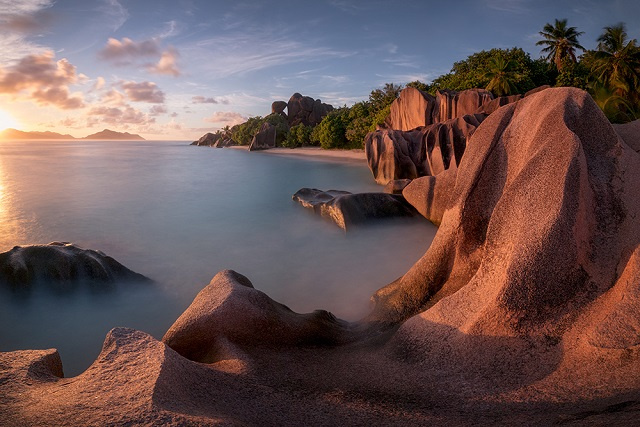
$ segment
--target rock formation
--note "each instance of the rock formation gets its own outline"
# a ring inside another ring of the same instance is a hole
[[[391,104],[390,113],[385,122],[385,128],[395,130],[409,131],[418,128],[464,116],[475,114],[483,104],[487,104],[493,100],[493,94],[483,89],[471,89],[459,92],[448,90],[437,91],[435,97],[412,87],[403,89],[398,98]]]
[[[0,411],[4,425],[123,425],[146,424],[181,425],[470,425],[635,425],[640,407],[640,324],[638,317],[640,298],[640,199],[640,157],[616,132],[587,93],[574,88],[555,88],[533,94],[493,112],[472,136],[454,177],[452,167],[434,177],[421,178],[404,189],[422,212],[442,219],[432,246],[406,274],[374,294],[374,310],[365,319],[354,323],[340,322],[324,311],[299,316],[253,288],[247,278],[229,270],[221,273],[206,287],[160,342],[142,332],[119,328],[108,333],[101,354],[86,372],[74,378],[63,378],[60,358],[55,350],[0,352]],[[315,274],[321,287],[321,266]]]
[[[276,145],[276,127],[267,122],[262,124],[260,129],[253,138],[251,142],[249,147],[249,151],[261,150],[263,149],[274,148]]]
[[[222,148],[235,145],[237,144],[231,137],[229,134],[219,133],[207,133],[198,140],[193,142],[191,145],[200,146],[209,146],[215,148]]]
[[[384,193],[364,193],[352,194],[348,192],[335,190],[324,191],[316,189],[303,188],[292,196],[293,200],[299,202],[303,207],[311,209],[318,214],[331,220],[346,231],[355,225],[366,224],[379,219],[403,217],[412,217],[416,215],[415,210],[406,202],[402,196]]]
[[[640,119],[624,124],[613,124],[614,129],[619,136],[624,142],[627,145],[637,152],[640,152]]]
[[[271,113],[274,114],[280,114],[284,116],[285,117],[287,117],[286,113],[284,113],[285,107],[286,109],[288,105],[287,102],[283,101],[276,101],[272,103],[271,109]]]
[[[289,100],[287,106],[289,125],[294,126],[301,123],[307,126],[314,126],[320,123],[323,117],[333,110],[333,106],[323,103],[318,99],[314,100],[312,97],[304,96],[298,93],[294,93]]]
[[[14,289],[24,289],[38,283],[45,283],[49,286],[62,290],[72,287],[81,282],[87,282],[91,284],[99,284],[101,288],[117,281],[125,281],[148,282],[147,278],[128,269],[114,259],[99,251],[84,249],[70,243],[62,242],[53,242],[46,245],[17,246],[9,251],[0,254],[0,283]]]
[[[368,164],[376,181],[380,184],[384,185],[393,180],[404,179],[414,179],[421,176],[434,175],[443,171],[451,166],[455,166],[460,162],[468,139],[486,116],[477,114],[469,115],[409,131],[403,131],[384,129],[369,133],[365,138],[365,148]]]
[[[523,95],[511,95],[509,96],[503,96],[499,97],[487,102],[483,103],[475,112],[477,114],[481,114],[488,115],[492,113],[499,108],[503,106],[517,101],[522,99]]]

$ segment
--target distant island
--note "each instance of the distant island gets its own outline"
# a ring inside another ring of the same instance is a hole
[[[71,140],[75,139],[94,140],[144,140],[146,139],[137,134],[133,134],[126,132],[118,132],[107,129],[87,136],[82,138],[76,138],[68,134],[64,134],[48,131],[41,132],[36,131],[27,132],[9,128],[1,132],[0,133],[0,139],[27,139],[32,140],[37,139],[60,140]]]

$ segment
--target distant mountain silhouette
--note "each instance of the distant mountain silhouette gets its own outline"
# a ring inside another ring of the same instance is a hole
[[[10,128],[0,132],[0,139],[32,139],[65,140],[78,139],[68,134],[64,134],[48,131],[43,132],[35,131],[22,131]],[[105,129],[103,131],[92,134],[80,139],[103,140],[146,140],[139,135],[126,132],[118,132]]]
[[[66,139],[64,140],[72,139],[76,139],[72,136],[67,134],[62,134],[48,131],[42,132],[32,131],[34,132],[28,132],[17,130],[12,128],[8,128],[1,132],[0,133],[0,138],[5,139]]]
[[[89,139],[112,140],[144,140],[146,139],[137,134],[131,134],[127,132],[119,132],[113,131],[106,129],[102,131],[87,136],[81,139]]]

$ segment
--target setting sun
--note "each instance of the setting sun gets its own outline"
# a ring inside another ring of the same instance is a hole
[[[19,124],[17,120],[14,118],[8,113],[6,111],[0,110],[0,131],[4,130],[8,128],[19,128]]]

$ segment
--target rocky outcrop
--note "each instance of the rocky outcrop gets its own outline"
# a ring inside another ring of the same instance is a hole
[[[287,106],[289,125],[294,126],[301,123],[306,126],[314,126],[320,123],[323,117],[333,110],[333,106],[323,103],[318,99],[314,100],[312,97],[304,96],[298,93],[294,93],[289,100]]]
[[[191,145],[200,146],[209,146],[215,148],[222,148],[230,146],[237,145],[237,143],[232,139],[230,135],[222,133],[207,133],[198,140],[193,142]]]
[[[453,193],[457,171],[457,167],[452,167],[440,173],[436,176],[427,176],[418,178],[412,181],[402,189],[402,194],[406,201],[410,204],[423,216],[436,225],[439,226],[445,211],[447,209]]]
[[[276,127],[267,122],[262,124],[260,129],[253,138],[251,142],[249,147],[249,151],[259,150],[273,148],[276,146]]]
[[[397,180],[390,181],[384,186],[383,192],[390,194],[402,194],[403,190],[413,181],[409,179],[399,179]]]
[[[385,121],[384,127],[388,129],[407,131],[437,123],[444,122],[455,118],[476,114],[483,104],[487,104],[493,100],[493,96],[490,92],[483,89],[471,89],[459,92],[448,90],[437,91],[435,97],[412,87],[408,87],[401,91],[400,95],[391,105],[389,115]]]
[[[349,230],[352,226],[370,223],[375,220],[402,217],[412,217],[416,215],[415,211],[404,199],[401,195],[395,195],[384,193],[364,193],[352,194],[348,192],[334,190],[324,191],[316,189],[304,188],[294,194],[292,198],[306,208],[311,209],[318,214],[331,220],[344,230]]]
[[[59,290],[68,290],[80,283],[88,283],[103,288],[119,281],[148,282],[149,279],[128,269],[114,259],[99,251],[84,249],[70,243],[62,242],[53,242],[47,245],[17,246],[9,251],[0,254],[0,284],[16,289],[24,289],[40,283]]]
[[[341,336],[339,332],[347,324],[338,320],[329,312],[320,310],[307,314],[299,314],[292,311],[287,307],[274,301],[261,291],[256,290],[246,277],[231,270],[226,270],[217,274],[211,281],[196,297],[193,302],[169,329],[162,339],[167,345],[188,359],[206,363],[210,363],[227,358],[229,346],[233,346],[250,351],[252,347],[259,346],[277,347],[334,345],[340,342]]]
[[[488,115],[492,113],[499,108],[505,105],[515,102],[519,101],[524,96],[520,95],[511,95],[507,96],[502,96],[494,99],[490,101],[484,103],[477,109],[475,113],[478,114]]]
[[[413,181],[404,191],[408,195],[432,191],[434,201],[423,200],[424,214],[438,216],[433,209],[443,210],[439,231],[425,255],[403,276],[374,294],[374,311],[362,321],[346,324],[322,312],[299,316],[254,289],[247,278],[229,270],[218,274],[163,338],[195,363],[144,332],[118,328],[108,333],[100,355],[87,371],[74,378],[63,378],[59,355],[53,350],[0,352],[0,410],[3,424],[12,425],[345,425],[469,425],[469,420],[478,425],[636,425],[640,405],[640,325],[638,315],[640,300],[640,199],[640,155],[624,143],[587,93],[573,88],[555,88],[533,94],[493,112],[473,134],[453,182],[451,168],[435,176]],[[320,287],[323,265],[315,273]]]
[[[624,143],[635,151],[640,153],[640,119],[624,124],[613,124],[614,129]]]
[[[284,113],[285,107],[286,109],[288,105],[287,102],[283,101],[274,101],[271,106],[271,113],[274,114],[280,114],[284,116],[284,117],[288,116]]]
[[[451,166],[456,166],[461,160],[468,140],[485,116],[476,114],[462,117],[409,131],[397,131],[384,129],[369,133],[365,138],[365,148],[368,164],[376,181],[380,184],[384,185],[393,180],[404,179],[413,179],[423,176],[435,175],[447,169]]]

